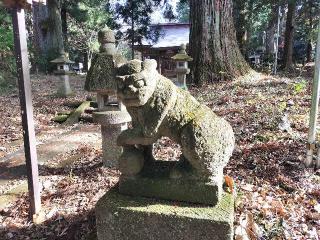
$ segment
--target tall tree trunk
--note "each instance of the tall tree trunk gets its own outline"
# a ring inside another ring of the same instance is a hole
[[[58,0],[48,0],[48,9],[49,13],[48,24],[50,33],[49,46],[51,50],[58,53],[59,52],[63,50],[64,50],[63,37],[62,29],[61,12],[60,4]]]
[[[309,18],[309,22],[307,32],[307,41],[306,58],[307,62],[311,62],[312,58],[312,45],[311,36],[313,24],[313,19],[312,6],[313,8],[312,0],[309,0],[308,2]]]
[[[46,55],[48,51],[48,40],[49,36],[48,31],[46,27],[46,23],[48,18],[48,10],[47,5],[42,3],[43,2],[38,2],[34,1],[32,5],[33,27],[34,36],[33,43],[35,51],[35,64],[36,72],[38,72],[38,70],[44,71],[45,70],[44,61],[46,59]]]
[[[293,44],[294,28],[294,24],[296,5],[296,0],[288,0],[288,8],[286,24],[284,49],[283,64],[283,70],[288,71],[292,70],[293,66]]]
[[[279,4],[275,4],[272,8],[272,11],[273,13],[268,23],[267,29],[266,32],[266,52],[267,56],[273,58],[273,56],[275,52],[275,39],[276,41],[275,35],[277,30],[278,14]],[[280,24],[280,31],[279,35],[281,36],[282,30],[282,24]]]
[[[276,30],[276,23],[274,21],[270,21],[266,31],[266,52],[267,56],[272,57],[275,51],[275,39],[274,35]]]
[[[132,33],[131,38],[131,58],[133,61],[135,53],[134,52],[134,45],[135,39],[134,18],[134,5],[132,0],[131,2],[131,31],[132,31],[131,35]]]
[[[83,66],[83,70],[86,72],[88,72],[89,68],[88,58],[88,54],[86,50],[83,52],[83,57],[84,57],[83,61],[84,59]]]
[[[311,39],[309,39],[307,44],[306,53],[306,61],[307,63],[312,61],[312,44]]]
[[[202,85],[208,82],[217,81],[228,78],[229,79],[242,75],[248,72],[250,68],[244,59],[238,47],[233,21],[232,8],[232,0],[190,0],[191,21],[190,42],[190,54],[193,58],[193,61],[191,70],[192,78],[197,85]]]
[[[68,48],[68,33],[67,16],[67,10],[65,4],[61,6],[61,17],[62,27],[63,39],[65,51],[66,51],[70,50]]]
[[[245,2],[242,0],[235,0],[234,3],[234,17],[236,28],[236,33],[237,41],[239,45],[239,47],[243,55],[247,54],[246,53],[246,45],[247,37],[246,22],[247,18],[245,12]]]

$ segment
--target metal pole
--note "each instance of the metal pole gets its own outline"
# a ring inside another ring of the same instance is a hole
[[[277,72],[277,68],[278,56],[279,43],[280,29],[280,24],[281,12],[281,8],[279,5],[278,12],[278,21],[277,26],[276,43],[275,55],[274,70],[274,74],[278,73]]]
[[[20,102],[23,131],[24,144],[28,182],[28,187],[30,199],[30,206],[31,216],[33,217],[40,212],[41,205],[39,184],[38,169],[36,147],[36,141],[34,128],[33,113],[32,103],[31,88],[29,69],[29,65],[25,21],[25,14],[23,9],[12,8],[12,16],[14,39],[17,70]]]
[[[318,36],[316,52],[315,69],[312,91],[312,103],[310,113],[309,129],[308,138],[308,144],[307,157],[305,163],[306,167],[310,167],[312,166],[313,154],[313,150],[315,149],[316,139],[316,130],[317,118],[319,105],[319,101],[320,79],[320,22],[319,20],[318,31]],[[317,164],[316,162],[317,167],[320,167],[320,160],[318,157],[317,160]]]

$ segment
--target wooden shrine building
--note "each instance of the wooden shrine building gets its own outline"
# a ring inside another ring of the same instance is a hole
[[[166,24],[153,25],[156,27],[160,27],[160,35],[159,39],[156,43],[152,43],[152,41],[144,40],[142,41],[142,45],[135,45],[134,50],[140,52],[142,60],[145,59],[155,59],[158,64],[158,71],[165,76],[171,78],[176,76],[175,70],[176,62],[171,59],[174,55],[178,53],[181,44],[189,44],[189,35],[190,27],[189,23],[164,23]]]

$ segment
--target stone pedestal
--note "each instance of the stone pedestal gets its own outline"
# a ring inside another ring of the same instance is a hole
[[[230,194],[224,193],[220,201],[215,207],[177,202],[171,202],[156,200],[148,198],[124,196],[118,193],[115,187],[97,202],[96,209],[96,219],[98,240],[180,240],[229,240],[233,239],[233,226],[234,204],[233,198]]]
[[[186,82],[186,75],[189,74],[190,70],[188,69],[176,69],[177,79],[176,85],[181,88],[185,90],[189,90],[188,89]]]
[[[59,81],[60,81],[58,90],[57,92],[58,96],[66,97],[72,94],[73,94],[73,93],[70,86],[69,75],[66,75],[62,74],[64,75],[59,75]]]
[[[95,122],[101,124],[102,141],[103,157],[103,162],[105,167],[118,167],[118,160],[122,153],[122,147],[117,146],[116,142],[117,138],[121,132],[128,128],[127,123],[131,121],[131,118],[127,111],[105,111],[103,112],[97,112],[93,113],[93,118]]]

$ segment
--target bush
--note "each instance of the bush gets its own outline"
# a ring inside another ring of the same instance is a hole
[[[13,52],[14,48],[13,33],[11,19],[10,15],[6,9],[0,9],[0,94],[6,93],[16,87],[16,75],[15,60]]]

